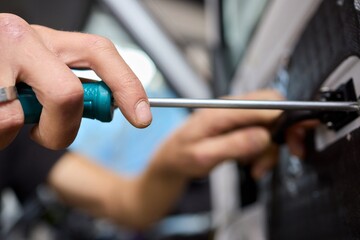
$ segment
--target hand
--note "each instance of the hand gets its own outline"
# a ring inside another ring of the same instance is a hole
[[[291,153],[292,154],[300,158],[301,159],[303,159],[305,155],[305,146],[304,144],[307,131],[313,129],[319,125],[320,124],[319,120],[314,119],[312,120],[306,120],[298,123],[290,127],[286,132],[285,137],[287,145]]]
[[[80,124],[83,108],[83,91],[80,80],[71,72],[69,67],[80,68],[91,68],[105,81],[112,91],[116,102],[127,119],[136,127],[145,127],[150,124],[152,118],[146,94],[140,82],[118,53],[115,47],[109,40],[99,36],[72,32],[62,32],[39,26],[31,26],[22,19],[14,15],[2,13],[0,17],[0,87],[14,86],[18,82],[24,82],[31,86],[43,107],[39,123],[32,130],[32,138],[43,146],[54,149],[59,149],[68,146],[74,139]],[[13,140],[25,120],[19,100],[15,100],[10,102],[0,103],[0,149],[5,147]]]
[[[252,173],[254,177],[259,178],[269,169],[274,165],[276,158],[276,148],[271,143],[271,139],[268,128],[275,119],[280,113],[280,111],[272,110],[251,110],[207,109],[195,112],[182,127],[177,130],[162,146],[155,155],[155,161],[158,161],[157,168],[164,167],[169,174],[190,177],[198,177],[206,174],[217,165],[226,160],[233,159],[237,159],[242,163],[252,164],[253,168]],[[265,90],[246,95],[243,99],[280,100],[281,96],[276,91]]]

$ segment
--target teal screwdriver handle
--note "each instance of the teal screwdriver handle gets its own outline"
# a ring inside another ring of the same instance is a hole
[[[84,106],[83,117],[85,118],[96,119],[102,122],[110,122],[113,118],[113,110],[114,112],[113,100],[111,92],[107,85],[103,82],[90,82],[86,83],[82,83],[84,90]],[[42,106],[39,102],[32,88],[27,85],[23,84],[19,84],[17,87],[18,95],[24,112],[25,120],[25,124],[35,123],[39,123],[40,115],[42,110]]]
[[[110,89],[105,83],[101,81],[102,82],[95,82],[83,83],[84,93],[84,106],[83,117],[92,119],[96,119],[102,122],[108,122],[112,121],[113,117],[114,107],[112,94]]]

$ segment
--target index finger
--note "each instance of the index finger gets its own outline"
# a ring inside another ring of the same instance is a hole
[[[238,128],[253,125],[261,125],[266,126],[270,124],[280,115],[281,111],[277,110],[260,110],[238,109],[204,109],[193,114],[192,119],[187,123],[190,125],[194,125],[198,127],[193,129],[193,133],[192,135],[196,138],[201,138],[207,136],[212,136]],[[241,99],[264,100],[279,100],[283,98],[275,91],[263,90],[265,91],[260,91],[243,96]]]
[[[51,42],[51,45],[48,45],[49,49],[55,53],[61,60],[71,67],[90,68],[95,71],[100,78],[109,86],[112,91],[115,101],[127,120],[135,126],[140,128],[148,126],[151,122],[152,118],[150,110],[150,106],[144,89],[140,81],[130,68],[125,62],[119,54],[113,43],[109,40],[99,36],[81,33],[55,31],[44,27],[37,26],[33,26],[44,40],[45,43]]]

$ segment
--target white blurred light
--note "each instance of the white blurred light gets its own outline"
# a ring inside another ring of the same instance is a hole
[[[128,48],[124,49],[117,47],[118,52],[140,80],[145,88],[148,86],[153,79],[156,73],[156,69],[155,65],[151,59],[142,51],[137,49],[132,48]],[[93,80],[102,81],[97,74],[92,70],[79,70],[75,69],[71,71],[73,71],[77,77],[89,79]]]

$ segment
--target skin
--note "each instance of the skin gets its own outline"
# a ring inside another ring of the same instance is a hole
[[[285,136],[287,145],[291,153],[301,159],[304,159],[305,155],[305,148],[304,144],[306,135],[308,130],[314,129],[316,127],[320,124],[319,120],[307,120],[295,124],[288,129]]]
[[[236,159],[242,163],[253,165],[253,175],[258,179],[276,163],[276,147],[272,144],[268,129],[281,112],[270,110],[241,110],[207,109],[197,111],[189,117],[187,121],[162,144],[152,158],[148,167],[140,176],[133,178],[126,178],[118,175],[95,164],[83,156],[73,153],[67,154],[60,159],[50,172],[48,180],[50,185],[67,204],[84,209],[94,215],[107,218],[120,225],[140,229],[147,228],[166,214],[181,194],[184,188],[190,179],[206,175],[217,165],[230,159]],[[278,93],[271,91],[263,91],[245,95],[244,99],[281,99]]]
[[[43,106],[39,124],[34,127],[31,135],[34,140],[45,147],[53,149],[60,149],[69,145],[75,138],[80,124],[83,108],[83,91],[80,80],[71,72],[70,67],[79,68],[89,68],[94,70],[107,84],[112,91],[117,104],[128,121],[137,127],[142,128],[148,126],[152,119],[148,99],[140,82],[118,53],[113,44],[107,39],[99,36],[81,33],[57,31],[45,27],[30,25],[22,19],[17,16],[10,14],[0,13],[0,70],[1,74],[0,87],[14,86],[17,82],[24,82],[32,87],[38,99]],[[0,103],[0,149],[6,147],[16,136],[24,121],[23,112],[19,101],[15,100],[10,102]]]
[[[273,121],[279,115],[279,111],[235,110],[214,109],[196,111],[187,122],[163,143],[153,157],[147,171],[135,178],[125,178],[99,166],[83,156],[73,153],[65,154],[52,169],[48,177],[48,183],[66,203],[81,208],[95,216],[105,217],[118,224],[140,229],[148,227],[166,213],[179,196],[190,179],[208,174],[215,166],[229,159],[236,159],[244,164],[251,164],[253,177],[260,178],[276,163],[276,148],[271,142],[268,129]],[[83,107],[82,102],[83,91],[79,79],[70,71],[70,67],[93,69],[107,84],[112,90],[115,100],[124,115],[134,126],[142,128],[150,124],[152,119],[147,98],[141,83],[123,60],[109,40],[98,36],[80,33],[56,31],[45,27],[30,25],[17,16],[9,14],[0,14],[0,70],[1,74],[0,87],[12,86],[19,82],[24,82],[31,86],[43,107],[39,124],[33,128],[32,138],[43,146],[53,149],[59,149],[68,146],[74,139],[80,124]],[[0,149],[4,148],[12,141],[23,124],[24,118],[19,100],[9,102],[0,103]],[[276,93],[269,90],[246,95],[244,99],[266,99],[277,100],[282,98]],[[289,141],[299,155],[303,154],[300,143],[302,134],[300,129],[292,141],[290,133]]]

